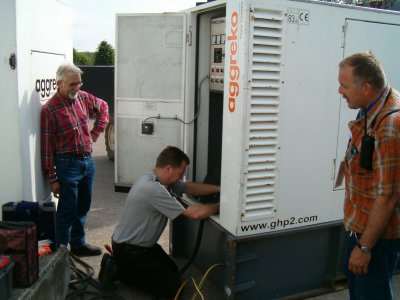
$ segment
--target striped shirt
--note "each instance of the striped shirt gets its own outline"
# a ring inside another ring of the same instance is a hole
[[[351,139],[349,142],[345,157],[345,168],[346,190],[344,209],[344,224],[347,229],[360,233],[363,233],[368,222],[369,214],[378,196],[392,197],[394,195],[400,196],[400,113],[394,113],[389,115],[382,120],[386,113],[400,108],[400,100],[399,93],[388,86],[376,104],[368,111],[367,118],[367,127],[368,129],[376,116],[376,121],[372,129],[367,130],[375,139],[375,147],[372,164],[373,170],[371,171],[361,168],[360,163],[361,142],[362,138],[365,133],[365,119],[363,116],[359,119],[349,123],[349,127],[351,132]],[[400,205],[399,202],[381,238],[392,239],[400,238]],[[391,89],[391,93],[388,98],[389,93]]]
[[[42,107],[41,114],[41,156],[42,168],[44,175],[48,178],[51,183],[57,180],[55,165],[55,154],[75,154],[79,155],[91,153],[91,139],[96,138],[103,132],[108,122],[108,106],[106,102],[84,91],[79,91],[76,99],[71,101],[64,99],[57,93]],[[93,129],[89,132],[89,118],[96,118]]]

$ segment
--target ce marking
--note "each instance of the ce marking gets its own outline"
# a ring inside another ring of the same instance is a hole
[[[310,11],[308,10],[293,8],[288,8],[286,16],[287,16],[287,23],[292,24],[298,24],[305,25],[309,25],[310,19]]]
[[[309,24],[310,16],[310,11],[308,10],[299,10],[299,24],[307,24],[307,25]]]

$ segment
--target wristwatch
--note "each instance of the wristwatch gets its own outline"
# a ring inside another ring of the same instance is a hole
[[[371,249],[366,246],[362,246],[361,244],[357,242],[357,245],[360,249],[362,253],[367,254],[371,253]]]

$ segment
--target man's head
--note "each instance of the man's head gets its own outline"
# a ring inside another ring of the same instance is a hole
[[[385,86],[386,82],[385,74],[380,63],[371,52],[359,52],[345,58],[339,63],[339,92],[347,100],[349,107],[353,109],[366,108],[380,93]]]
[[[183,151],[176,147],[172,146],[168,146],[158,155],[156,163],[156,172],[159,177],[161,182],[166,185],[172,185],[183,178],[184,173],[186,169],[186,166],[190,164],[190,161],[188,157]]]
[[[61,96],[68,99],[73,100],[75,99],[80,88],[82,84],[81,78],[82,70],[76,66],[72,64],[67,63],[59,66],[59,67],[56,73],[56,79],[58,87],[58,90]]]

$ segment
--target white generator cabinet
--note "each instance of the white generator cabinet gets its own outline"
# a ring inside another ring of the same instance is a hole
[[[47,180],[42,174],[40,152],[40,111],[42,106],[56,91],[55,73],[60,64],[67,61],[72,61],[72,15],[70,10],[58,1],[52,0],[31,1],[27,0],[2,0],[0,4],[0,19],[2,23],[0,30],[1,45],[0,49],[1,77],[0,84],[2,107],[0,114],[2,133],[0,148],[1,157],[0,186],[0,205],[10,201],[42,201],[50,197],[50,191]]]
[[[383,64],[389,82],[396,88],[400,81],[398,55],[388,47],[400,33],[399,13],[310,1],[231,1],[225,2],[218,1],[175,14],[117,15],[116,112],[117,130],[116,185],[130,187],[139,176],[153,168],[156,156],[167,145],[182,146],[192,159],[186,179],[200,181],[212,172],[221,184],[221,214],[213,219],[235,236],[242,236],[339,221],[342,215],[343,185],[335,186],[339,163],[343,158],[349,133],[346,125],[355,115],[338,93],[338,63],[346,56],[356,51],[371,50]],[[148,125],[151,131],[144,132]]]
[[[343,57],[358,51],[371,50],[382,63],[389,81],[395,88],[399,88],[400,78],[399,70],[400,62],[399,56],[388,48],[393,38],[400,35],[399,13],[378,11],[303,1],[228,1],[226,13],[226,45],[221,177],[221,211],[219,221],[222,226],[238,236],[307,226],[341,220],[342,216],[343,185],[335,187],[338,166],[343,158],[349,134],[347,124],[350,119],[354,119],[357,112],[348,109],[346,101],[338,95],[338,64]]]
[[[139,176],[153,168],[157,154],[167,145],[181,146],[191,159],[185,180],[221,184],[220,213],[205,222],[202,244],[195,262],[204,269],[218,261],[226,266],[211,276],[229,299],[270,299],[316,292],[333,287],[335,280],[342,277],[341,257],[343,235],[342,212],[345,186],[336,180],[339,164],[343,159],[349,135],[347,124],[357,114],[338,93],[338,64],[345,57],[355,52],[371,50],[382,63],[389,83],[396,89],[400,89],[400,57],[394,49],[400,42],[400,14],[396,12],[310,1],[268,0],[231,0],[213,2],[178,13],[122,15],[117,15],[116,80],[116,187],[130,187]],[[196,240],[197,223],[183,219],[173,221],[171,245],[173,255],[190,255]],[[187,197],[188,201],[209,201],[205,199]]]

